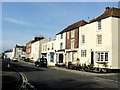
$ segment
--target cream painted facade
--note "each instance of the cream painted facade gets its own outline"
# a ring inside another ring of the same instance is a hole
[[[36,41],[32,43],[31,54],[31,59],[34,61],[38,60],[37,59],[42,57],[41,53],[42,51],[42,44],[47,42],[47,40],[45,39],[37,41]]]
[[[51,41],[50,41],[46,43],[42,44],[42,53],[41,53],[43,57],[47,59],[48,66],[55,66],[56,62],[55,53],[55,40]]]
[[[65,55],[66,57],[65,50],[65,45],[66,37],[66,33],[64,33],[56,35],[55,47],[56,59],[56,64],[65,64],[67,62],[65,61],[66,59]]]
[[[94,67],[104,68],[115,69],[120,69],[120,65],[118,68],[118,30],[120,33],[120,27],[118,28],[119,24],[118,26],[118,19],[120,23],[120,19],[119,18],[111,17],[107,17],[109,18],[102,19],[101,22],[101,29],[98,29],[98,21],[96,21],[92,23],[86,24],[85,26],[79,27],[79,53],[80,63],[83,64],[91,64],[91,62],[94,64]],[[98,43],[98,36],[101,35],[101,42],[103,43],[99,44]],[[84,43],[82,43],[82,37],[84,34]],[[83,54],[85,53],[83,53],[85,50],[86,54],[84,56]],[[91,60],[93,59],[93,63]],[[120,52],[120,49],[119,50]]]

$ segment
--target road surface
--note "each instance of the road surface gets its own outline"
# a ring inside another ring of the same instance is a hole
[[[116,73],[104,73],[106,74],[93,73],[81,71],[70,70],[64,69],[59,69],[55,67],[50,67],[46,68],[36,67],[32,64],[21,62],[13,62],[10,64],[20,72],[24,73],[27,78],[28,82],[32,85],[38,90],[55,89],[55,90],[58,89],[63,90],[61,89],[69,90],[67,89],[74,90],[88,89],[89,90],[91,88],[93,90],[93,89],[97,90],[96,89],[113,90],[117,90],[119,89],[119,85],[120,83],[118,78],[118,74]]]

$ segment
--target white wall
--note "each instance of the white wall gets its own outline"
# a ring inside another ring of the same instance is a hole
[[[32,44],[31,53],[31,57],[33,61],[36,61],[37,59],[42,57],[41,52],[42,54],[42,44],[47,42],[47,40],[43,39],[44,40],[37,41],[33,43]]]
[[[98,30],[98,22],[95,22],[91,23],[79,28],[79,33],[80,31],[79,36],[79,40],[80,44],[79,42],[80,45],[79,50],[79,54],[80,62],[83,63],[90,63],[91,61],[91,50],[94,51],[94,64],[97,68],[98,64],[96,62],[95,57],[96,59],[95,52],[101,51],[99,52],[104,51],[108,51],[109,55],[108,56],[109,61],[108,66],[110,67],[112,63],[111,64],[112,60],[112,35],[111,20],[112,18],[110,17],[102,20],[101,21],[102,25],[102,29],[100,30]],[[102,45],[98,45],[97,42],[97,34],[101,34],[102,36]],[[87,56],[85,57],[81,57],[81,50],[87,50]],[[81,44],[81,35],[85,35],[85,43],[83,44]]]
[[[118,60],[118,49],[119,51],[118,46],[118,32],[120,29],[118,29],[118,25],[119,27],[118,22],[118,18],[112,18],[112,53],[113,51],[112,56],[112,68],[115,69],[120,69],[120,65],[118,68],[119,63],[118,62],[119,58]],[[120,23],[120,18],[119,21]]]
[[[118,21],[118,66],[120,69],[120,18]]]
[[[65,52],[64,51],[59,51],[57,50],[61,50],[60,48],[60,44],[63,43],[63,45],[62,50],[63,50],[64,49],[65,51],[66,38],[66,32],[63,33],[63,38],[61,40],[61,34],[56,35],[56,40],[55,49],[57,52],[56,53],[56,57],[55,55],[56,61],[56,63],[59,62],[59,54],[63,54],[63,63],[65,63],[66,57],[65,56]]]
[[[47,44],[47,57],[48,65],[55,66],[56,62],[55,53],[55,48],[56,40],[52,40],[54,41],[49,41]],[[54,58],[52,63],[50,60],[50,56],[51,58],[50,54],[53,53],[54,54],[53,58]],[[53,47],[52,49],[52,45],[53,43]],[[49,51],[48,49],[49,47]]]
[[[61,39],[61,34],[56,35],[56,44],[55,48],[56,50],[60,50],[60,43],[63,43],[63,49],[65,49],[65,46],[66,42],[65,44],[66,40],[66,33],[63,33],[63,39]]]

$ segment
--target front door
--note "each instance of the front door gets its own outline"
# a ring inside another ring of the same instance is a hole
[[[94,64],[94,52],[91,52],[91,64]]]
[[[59,54],[59,63],[63,63],[63,54]]]

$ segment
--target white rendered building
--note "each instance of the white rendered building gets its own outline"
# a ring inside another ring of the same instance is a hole
[[[66,56],[65,51],[65,45],[66,33],[63,33],[61,32],[57,34],[56,37],[55,46],[56,60],[56,64],[66,64],[67,60],[66,62],[65,54]]]
[[[117,52],[120,52],[119,45],[120,47],[120,43],[118,39],[118,36],[120,32],[120,9],[118,8],[111,8],[107,7],[105,12],[101,15],[95,19],[93,19],[90,23],[85,25],[81,27],[79,27],[79,53],[80,63],[83,64],[93,64],[95,68],[96,67],[101,68],[116,69],[120,69],[118,54],[120,54]]]

